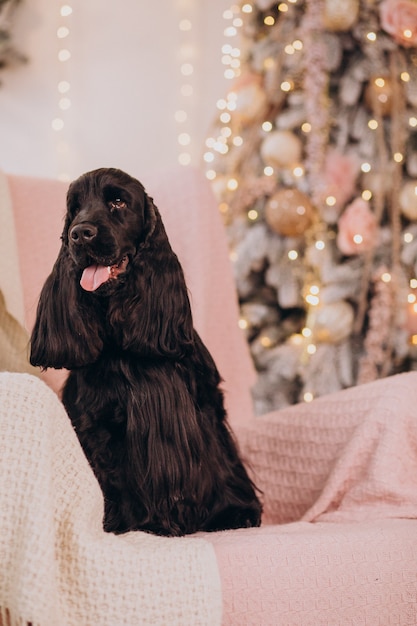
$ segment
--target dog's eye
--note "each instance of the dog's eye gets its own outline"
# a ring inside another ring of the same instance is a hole
[[[116,198],[108,202],[108,204],[111,210],[120,209],[126,208],[127,205],[125,201],[119,198]]]

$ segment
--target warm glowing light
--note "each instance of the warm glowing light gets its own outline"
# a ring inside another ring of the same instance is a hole
[[[317,295],[319,292],[320,291],[318,286],[314,285],[313,284],[310,288],[310,293],[314,295]]]
[[[243,138],[239,136],[235,136],[232,141],[235,146],[238,147],[242,145],[243,143]]]
[[[371,32],[373,31],[369,32],[368,32],[366,36],[369,41],[374,42],[375,42],[377,37],[375,32]]]
[[[409,125],[412,127],[416,127],[417,125],[417,118],[413,116],[412,115],[409,119]]]
[[[268,348],[272,346],[273,344],[272,339],[269,337],[265,335],[262,335],[260,339],[260,342],[263,347]]]
[[[246,319],[242,318],[240,318],[238,322],[238,325],[240,329],[244,330],[248,328],[248,323]]]
[[[275,18],[274,20],[273,16],[266,16],[264,19],[264,21],[265,25],[270,26],[274,25],[275,23]]]
[[[205,154],[204,152],[203,158],[206,163],[212,163],[214,160],[214,154],[211,152],[206,152]]]
[[[305,299],[307,303],[311,305],[312,306],[317,306],[319,303],[320,302],[319,297],[310,293],[310,294],[307,295]]]
[[[270,132],[272,130],[273,126],[271,122],[269,121],[265,121],[262,125],[262,129],[266,132]]]
[[[58,105],[61,110],[68,110],[71,106],[71,101],[69,98],[65,97],[60,99]]]
[[[238,182],[236,179],[232,178],[227,182],[227,188],[232,191],[236,190],[238,187]]]
[[[303,49],[303,42],[300,40],[294,40],[293,44],[292,44],[295,50],[299,51]]]
[[[67,27],[63,26],[62,26],[58,28],[57,33],[57,37],[60,39],[62,39],[68,36],[70,31],[69,30]]]
[[[392,277],[390,273],[386,272],[381,275],[381,279],[384,283],[388,283],[391,282]]]
[[[301,346],[303,342],[303,338],[300,334],[296,333],[292,335],[291,336],[289,340],[291,344],[297,346]]]
[[[410,340],[413,345],[417,345],[417,335],[412,335]]]
[[[311,124],[307,122],[306,122],[302,124],[301,129],[304,133],[307,133],[311,132]]]
[[[317,250],[321,250],[325,249],[325,242],[321,240],[317,240],[315,243],[315,246]]]
[[[336,202],[336,198],[333,196],[328,196],[325,201],[327,206],[335,206]]]
[[[371,169],[372,169],[370,164],[366,162],[365,162],[361,164],[361,168],[362,172],[367,173],[371,171]]]
[[[192,64],[190,63],[185,63],[183,64],[182,64],[180,69],[181,73],[185,76],[189,76],[193,74],[194,70],[194,68]]]
[[[362,195],[361,193],[363,199],[366,201],[368,201],[372,198],[372,194],[371,190],[367,189],[365,189],[364,191],[363,189]]]
[[[409,29],[405,29],[403,32],[404,37],[408,39],[409,39],[413,36],[413,32]]]
[[[224,31],[224,35],[227,37],[233,37],[237,35],[237,29],[233,26],[228,26]]]
[[[358,245],[362,244],[363,242],[363,236],[359,234],[355,234],[353,237],[353,242]]]
[[[278,10],[281,12],[287,12],[288,10],[288,5],[285,3],[283,2],[278,5]]]
[[[400,76],[402,81],[405,82],[409,82],[410,80],[410,74],[408,72],[404,71],[403,71]]]
[[[307,403],[311,402],[314,398],[313,394],[310,392],[305,392],[303,396],[304,401]]]
[[[60,81],[57,86],[59,93],[63,94],[67,93],[70,89],[70,83],[67,81]]]
[[[308,338],[312,336],[312,330],[309,328],[308,327],[304,327],[301,332],[301,335],[302,333],[303,337]]]
[[[307,346],[307,350],[308,354],[312,355],[316,353],[317,349],[315,345],[314,344],[310,344]]]
[[[180,153],[178,157],[178,161],[180,164],[181,165],[186,166],[190,164],[191,162],[191,155],[188,153]]]
[[[274,170],[273,167],[269,166],[266,166],[264,169],[264,174],[267,176],[272,176],[274,174]]]
[[[182,110],[179,110],[175,112],[175,119],[178,123],[182,123],[186,121],[188,116],[187,115],[186,111]]]
[[[412,304],[416,302],[417,298],[415,294],[411,293],[407,296],[408,303]]]
[[[63,5],[60,10],[60,13],[62,17],[67,17],[72,14],[73,11],[71,6],[69,5]]]
[[[290,250],[288,253],[288,258],[291,260],[296,260],[298,257],[298,252],[295,250]]]
[[[292,44],[287,44],[284,49],[286,54],[291,55],[295,53],[295,49]]]
[[[404,157],[402,153],[398,152],[396,152],[395,154],[394,152],[393,158],[395,162],[400,163],[402,162]]]
[[[368,127],[372,130],[374,130],[378,128],[378,124],[377,120],[374,119],[370,119],[368,123]]]
[[[302,177],[304,174],[304,169],[302,166],[298,166],[293,169],[293,175],[298,178]]]
[[[285,92],[287,92],[291,91],[292,87],[292,83],[288,81],[283,81],[280,86],[281,90]]]
[[[206,174],[206,178],[211,181],[216,179],[216,174],[215,170],[207,170]]]
[[[255,221],[258,217],[258,212],[254,209],[252,209],[248,211],[248,217],[251,221]]]
[[[63,62],[67,61],[71,58],[71,54],[69,50],[65,49],[61,49],[58,53],[58,57],[59,61]]]
[[[178,137],[178,143],[183,146],[186,146],[190,144],[191,140],[191,138],[189,134],[187,133],[181,133]]]
[[[245,13],[252,13],[252,11],[253,9],[251,4],[244,4],[242,7],[242,12]]]
[[[377,87],[382,88],[385,86],[385,79],[381,77],[379,77],[375,79],[374,82]]]
[[[55,118],[54,120],[53,118],[51,125],[53,130],[58,131],[62,130],[64,127],[64,121],[60,118]]]
[[[412,289],[416,289],[417,287],[417,279],[415,278],[411,279],[410,280],[410,286]]]
[[[235,78],[236,76],[236,74],[234,70],[229,68],[225,70],[224,75],[225,78],[230,80]]]
[[[414,238],[412,233],[408,232],[405,232],[403,238],[405,243],[410,243],[412,242]]]

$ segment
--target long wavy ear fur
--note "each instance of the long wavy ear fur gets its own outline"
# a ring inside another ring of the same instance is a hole
[[[65,368],[70,369],[94,362],[100,354],[103,345],[102,336],[102,330],[98,321],[98,313],[94,309],[96,305],[90,295],[81,290],[75,277],[71,275],[73,271],[65,244],[63,244],[52,271],[42,289],[38,305],[36,319],[31,338],[31,350],[30,361],[32,365],[39,366],[43,368]]]
[[[191,310],[183,271],[178,259],[171,248],[158,210],[151,198],[145,195],[146,203],[145,222],[146,232],[145,237],[138,247],[138,251],[133,261],[132,281],[128,288],[132,291],[127,298],[125,291],[122,303],[114,301],[110,303],[111,311],[110,320],[114,328],[118,328],[119,340],[123,349],[133,351],[148,356],[162,356],[176,358],[181,357],[188,353],[194,341],[194,334]]]

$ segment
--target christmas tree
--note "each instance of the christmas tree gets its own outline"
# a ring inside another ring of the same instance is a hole
[[[255,0],[231,7],[229,32],[238,31],[237,37],[223,49],[228,74],[233,77],[229,93],[218,103],[219,113],[206,144],[206,175],[212,182],[227,229],[241,308],[240,326],[246,334],[258,373],[254,396],[257,411],[261,413],[395,373],[417,367],[417,0],[322,0]]]

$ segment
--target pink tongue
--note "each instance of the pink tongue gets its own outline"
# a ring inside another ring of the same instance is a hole
[[[81,286],[85,290],[90,291],[94,291],[102,284],[107,281],[110,277],[110,267],[108,266],[92,265],[84,269],[80,282]]]

